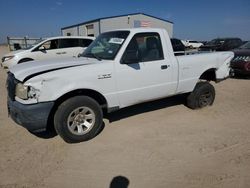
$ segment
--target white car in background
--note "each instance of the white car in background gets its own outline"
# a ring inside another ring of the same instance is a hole
[[[203,43],[193,40],[187,40],[186,43],[187,47],[192,48],[198,48],[202,46],[203,44]]]
[[[185,47],[188,47],[188,41],[186,40],[181,40],[181,41]]]
[[[49,38],[39,42],[38,44],[34,45],[27,49],[24,49],[11,52],[7,54],[2,58],[2,62],[1,66],[5,69],[8,69],[17,64],[35,60],[42,60],[55,59],[71,57],[78,56],[78,54],[82,53],[92,42],[95,38],[94,37],[78,36],[58,36],[60,37],[55,37]]]

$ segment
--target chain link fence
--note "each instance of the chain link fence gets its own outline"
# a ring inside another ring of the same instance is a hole
[[[9,50],[12,51],[22,49],[26,49],[39,42],[44,39],[42,38],[36,38],[20,37],[7,37],[7,43],[9,47]]]

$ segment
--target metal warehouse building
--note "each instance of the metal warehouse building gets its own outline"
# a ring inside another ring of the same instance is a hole
[[[101,33],[112,30],[116,29],[129,28],[148,27],[157,28],[163,28],[167,30],[171,38],[173,35],[173,22],[142,13],[133,13],[135,14],[123,15],[101,18],[93,20],[92,20],[78,24],[62,28],[61,31],[62,31],[62,35],[67,36],[97,36]]]

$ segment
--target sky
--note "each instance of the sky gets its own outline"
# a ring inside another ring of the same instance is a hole
[[[96,0],[91,0],[87,1],[81,0],[0,0],[0,43],[6,42],[6,36],[17,37],[21,37],[25,36],[32,37],[47,37],[61,35],[61,28],[67,26],[102,17],[111,16],[141,12],[172,21],[174,24],[174,37],[182,39],[199,40],[210,40],[219,37],[239,37],[245,40],[250,40],[250,0],[171,0]]]

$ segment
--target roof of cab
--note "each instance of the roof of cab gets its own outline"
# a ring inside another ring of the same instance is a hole
[[[95,40],[95,37],[85,36],[56,36],[54,37],[50,37],[46,38],[46,40],[61,39],[88,39]]]

